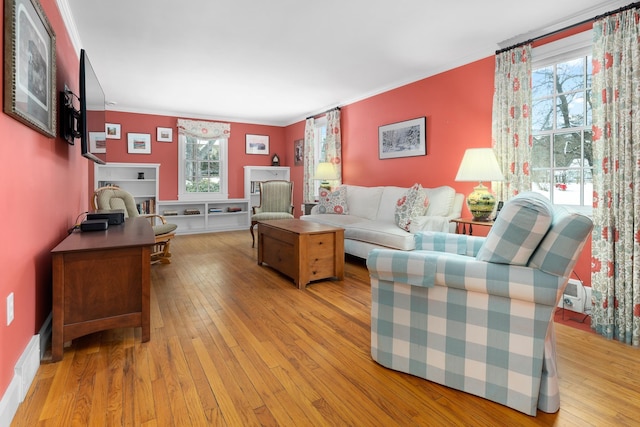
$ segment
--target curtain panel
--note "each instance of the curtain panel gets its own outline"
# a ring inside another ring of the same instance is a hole
[[[342,174],[341,133],[340,110],[336,109],[326,113],[327,124],[326,137],[326,161],[333,164],[338,176],[337,180],[331,182],[332,187],[339,186],[342,182]]]
[[[315,122],[314,118],[307,118],[305,126],[304,151],[303,191],[303,203],[309,203],[315,201],[315,180],[313,179],[315,172],[314,168],[315,166],[314,144],[315,138]]]
[[[593,197],[592,271],[591,276],[594,301],[591,326],[598,334],[635,346],[639,346],[640,308],[640,77],[640,15],[637,7],[596,20],[593,27],[593,81],[592,85],[593,123],[594,188]]]
[[[177,126],[179,131],[187,135],[201,139],[207,139],[230,138],[230,124],[217,122],[201,121],[182,119],[177,119]]]
[[[495,68],[492,128],[492,144],[502,172],[505,177],[505,182],[491,184],[499,200],[508,200],[513,196],[521,192],[530,190],[531,186],[530,172],[529,168],[533,141],[531,131],[532,126],[531,111],[532,96],[531,83],[532,68],[531,63],[531,45],[528,44],[497,54]]]

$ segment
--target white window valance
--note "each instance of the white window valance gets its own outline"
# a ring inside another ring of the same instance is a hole
[[[217,122],[201,121],[182,119],[178,119],[177,122],[178,131],[197,138],[205,139],[230,138],[230,124]]]

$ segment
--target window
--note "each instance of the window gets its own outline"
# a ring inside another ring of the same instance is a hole
[[[327,161],[326,156],[326,142],[327,122],[326,117],[321,117],[323,118],[316,119],[314,123],[315,124],[315,128],[314,155],[314,171],[316,171],[319,163]],[[315,180],[313,185],[315,197],[316,201],[319,196],[319,182]]]
[[[532,189],[545,195],[555,204],[579,206],[592,206],[592,176],[593,162],[592,158],[591,71],[591,38],[583,33],[533,50],[532,95],[532,128],[533,142],[531,164]]]
[[[179,132],[179,150],[180,154],[179,173],[179,200],[224,199],[228,198],[227,165],[227,138],[203,139]]]

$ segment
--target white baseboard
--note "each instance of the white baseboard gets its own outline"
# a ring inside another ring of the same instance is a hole
[[[0,402],[0,427],[10,427],[11,422],[17,411],[19,405],[24,399],[35,377],[40,364],[41,356],[41,336],[38,334],[32,337],[26,347],[16,364],[14,371],[14,375]],[[51,319],[49,316],[48,320],[49,326],[51,323]],[[47,321],[45,322],[44,329],[46,330]]]
[[[42,360],[52,338],[52,311],[49,315],[43,324],[39,331],[40,341],[40,359]]]

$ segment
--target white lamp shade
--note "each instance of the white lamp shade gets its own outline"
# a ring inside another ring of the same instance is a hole
[[[466,150],[454,181],[460,182],[489,181],[503,181],[504,177],[499,166],[494,152],[492,148],[472,148]]]
[[[328,162],[322,162],[318,164],[314,178],[315,180],[321,180],[325,181],[338,179],[338,175],[334,165]]]

